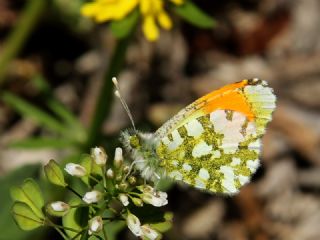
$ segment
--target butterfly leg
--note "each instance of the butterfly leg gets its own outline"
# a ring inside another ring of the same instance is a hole
[[[155,176],[156,180],[154,182],[154,191],[156,192],[158,189],[158,187],[160,183],[161,178],[160,175],[159,175],[155,172],[152,174]]]
[[[135,164],[144,162],[144,160],[134,160],[131,164],[129,168],[128,172],[123,179],[123,183],[131,173]]]

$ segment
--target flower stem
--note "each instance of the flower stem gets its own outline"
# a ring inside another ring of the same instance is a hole
[[[78,232],[79,231],[72,228],[62,226],[58,225],[57,225],[54,223],[49,219],[47,219],[48,225],[53,227],[65,240],[69,240],[69,239],[66,235],[61,229],[72,231],[74,232]]]
[[[103,232],[104,240],[108,240],[107,234],[104,226],[103,228]]]
[[[85,230],[81,230],[83,231],[79,231],[73,238],[70,239],[73,240],[74,240],[78,238],[81,234],[85,232]]]
[[[106,165],[104,165],[103,168],[103,185],[106,190],[107,185],[106,180]]]
[[[16,57],[28,37],[34,28],[46,6],[47,1],[39,0],[30,0],[26,1],[26,5],[20,18],[18,21],[16,26],[7,38],[5,43],[3,47],[3,50],[0,56],[0,86],[5,79],[6,74],[10,63],[12,59]]]
[[[64,238],[62,239],[68,240],[70,239],[63,233],[63,231],[58,228],[59,227],[54,226],[55,230]]]
[[[52,223],[51,226],[54,227],[58,232],[58,228],[59,230],[62,229],[78,233],[80,231],[72,228],[71,228],[63,226],[60,226]]]
[[[140,198],[142,194],[140,193],[132,192],[127,193],[130,195],[128,196],[132,195],[136,196]]]
[[[82,196],[72,188],[69,186],[67,186],[65,187],[76,195],[81,199],[82,199]]]
[[[113,88],[112,77],[113,77],[119,74],[123,66],[128,46],[132,36],[130,36],[123,39],[119,39],[116,45],[116,47],[110,60],[110,64],[104,78],[103,84],[100,90],[100,92],[96,103],[95,110],[91,123],[89,130],[87,142],[84,148],[89,148],[93,146],[98,143],[98,141],[101,136],[101,129],[104,121],[107,115],[109,114],[113,97]]]
[[[89,178],[96,182],[96,183],[100,183],[100,181],[96,178],[91,175],[89,175]]]

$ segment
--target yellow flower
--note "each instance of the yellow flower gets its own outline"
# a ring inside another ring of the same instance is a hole
[[[113,20],[118,20],[122,19],[128,15],[138,4],[140,0],[95,0],[94,2],[88,3],[83,6],[81,10],[82,15],[89,17],[93,17],[97,22],[103,22]]]
[[[172,27],[172,23],[170,18],[166,12],[165,12],[163,4],[163,0],[140,0],[140,10],[143,16],[143,18],[142,29],[144,34],[149,41],[154,41],[158,39],[159,35],[159,29],[157,25],[157,20],[161,27],[167,30],[171,29]]]
[[[123,19],[139,5],[140,12],[141,12],[143,17],[142,24],[142,30],[146,38],[150,41],[156,41],[159,37],[159,29],[158,25],[166,30],[170,30],[172,27],[172,22],[169,16],[166,12],[164,8],[164,0],[96,0],[93,2],[85,4],[81,10],[82,14],[85,16],[94,18],[98,22],[102,22]],[[173,4],[179,5],[183,4],[184,0],[170,0]]]

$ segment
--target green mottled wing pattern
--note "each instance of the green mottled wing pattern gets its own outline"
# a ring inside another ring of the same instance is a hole
[[[255,123],[247,119],[245,115],[237,111],[225,110],[217,110],[209,114],[192,119],[183,125],[174,130],[166,136],[162,138],[157,147],[157,154],[161,160],[161,165],[168,176],[175,180],[180,180],[197,188],[212,191],[210,192],[233,194],[237,193],[240,187],[250,181],[250,178],[259,166],[260,140],[260,134],[257,134]]]

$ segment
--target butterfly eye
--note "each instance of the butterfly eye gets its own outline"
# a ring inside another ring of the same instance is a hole
[[[132,148],[136,148],[140,147],[140,140],[137,135],[134,135],[130,137],[130,144]]]

